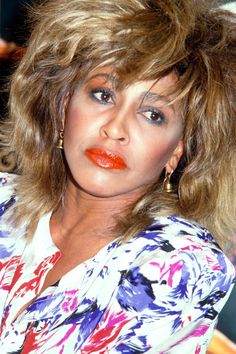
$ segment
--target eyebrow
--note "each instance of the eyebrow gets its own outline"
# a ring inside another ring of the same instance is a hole
[[[140,98],[143,102],[146,99],[150,101],[151,102],[162,101],[166,103],[168,103],[170,104],[171,102],[166,96],[160,95],[156,93],[149,91],[145,91],[141,93]]]
[[[160,101],[167,105],[175,112],[175,108],[173,104],[172,104],[170,99],[169,99],[165,96],[164,95],[160,95],[156,93],[149,91],[144,91],[146,92],[142,92],[140,96],[141,101],[141,105],[145,100],[147,100],[152,103]]]
[[[160,101],[167,105],[175,112],[175,108],[173,104],[171,104],[171,100],[169,100],[166,96],[162,95],[149,91],[145,91],[140,94],[140,101],[141,99],[140,107],[144,101],[147,100],[152,103]],[[116,86],[120,81],[115,75],[106,73],[98,73],[91,76],[86,80],[87,82],[95,78],[99,77],[103,77],[106,81],[110,81],[112,84],[112,85]]]
[[[88,78],[86,81],[87,82],[95,78],[99,77],[103,77],[106,81],[109,81],[113,84],[111,85],[115,85],[119,82],[120,82],[116,76],[111,74],[103,73],[97,73],[99,74],[95,74],[89,77]]]

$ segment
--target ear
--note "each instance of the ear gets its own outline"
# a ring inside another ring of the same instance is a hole
[[[182,155],[183,155],[184,147],[183,141],[184,140],[180,139],[171,157],[168,161],[165,167],[167,173],[169,173],[175,170]]]

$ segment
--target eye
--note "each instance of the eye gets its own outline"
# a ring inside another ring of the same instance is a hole
[[[166,119],[164,114],[158,110],[153,108],[149,108],[151,109],[144,110],[141,112],[140,113],[144,116],[146,120],[152,124],[157,125],[161,125],[165,123]]]
[[[91,90],[91,95],[92,99],[96,100],[97,101],[102,104],[106,104],[113,103],[113,94],[111,90],[107,88],[98,88]]]

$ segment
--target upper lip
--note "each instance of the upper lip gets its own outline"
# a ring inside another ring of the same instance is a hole
[[[96,156],[101,156],[105,159],[109,159],[109,160],[113,161],[113,163],[117,165],[121,165],[126,166],[126,163],[124,157],[123,157],[119,154],[116,152],[99,147],[93,147],[86,149],[85,153],[88,153]]]

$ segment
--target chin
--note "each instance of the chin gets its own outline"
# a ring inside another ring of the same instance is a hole
[[[83,186],[79,187],[85,192],[90,195],[96,197],[102,198],[106,198],[111,197],[116,195],[116,193],[115,192],[113,196],[113,194],[109,188],[104,188],[104,186],[90,186],[82,187]]]
[[[98,181],[94,178],[92,180],[89,178],[81,178],[81,176],[77,177],[79,178],[72,177],[70,179],[75,188],[79,191],[80,190],[92,196],[97,197],[103,198],[108,197],[119,195],[119,191],[115,191],[114,188],[114,182],[113,185],[113,189],[107,181],[102,180]]]

